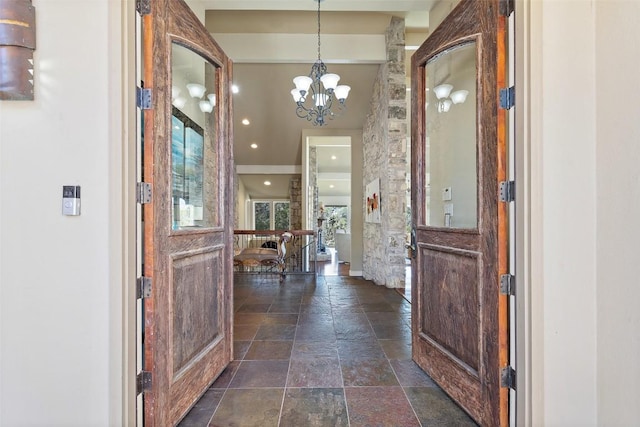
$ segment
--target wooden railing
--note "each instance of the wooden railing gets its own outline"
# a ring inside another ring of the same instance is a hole
[[[285,275],[294,274],[316,274],[316,233],[312,230],[234,230],[234,272],[239,273],[256,274],[267,273],[282,274],[283,270]],[[281,262],[273,262],[273,257],[277,256],[278,246],[284,233],[290,233],[294,237],[285,242],[286,251]],[[265,255],[268,251],[255,251],[259,248],[273,249],[273,256]],[[262,252],[259,256],[252,256],[248,254]]]

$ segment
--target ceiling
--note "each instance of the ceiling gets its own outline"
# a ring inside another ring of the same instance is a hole
[[[301,173],[302,131],[313,127],[310,123],[297,117],[290,91],[293,87],[292,78],[299,75],[308,75],[312,64],[317,58],[317,2],[313,0],[193,0],[188,2],[206,10],[206,26],[233,62],[233,81],[240,89],[233,99],[234,155],[240,178],[251,198],[288,198],[289,179],[295,174]],[[361,129],[367,114],[374,81],[384,57],[384,33],[393,15],[405,18],[407,44],[420,44],[427,34],[428,12],[436,0],[321,0],[321,57],[330,72],[341,75],[340,83],[351,86],[346,112],[322,128],[334,133],[336,129]],[[318,151],[319,176],[318,183],[321,195],[348,195],[349,185],[345,178],[350,172],[348,150],[331,153],[327,146]],[[243,118],[249,119],[250,125],[240,124]],[[322,169],[332,169],[323,176]],[[270,186],[263,185],[266,180],[271,182]]]

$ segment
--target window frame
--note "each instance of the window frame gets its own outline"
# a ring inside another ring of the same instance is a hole
[[[269,203],[269,216],[270,230],[275,230],[275,205],[279,203],[284,203],[288,205],[288,225],[286,228],[286,230],[290,229],[291,225],[291,204],[290,200],[284,199],[256,199],[250,201],[251,211],[250,217],[251,225],[251,229],[256,230],[256,213],[255,209],[256,203]]]

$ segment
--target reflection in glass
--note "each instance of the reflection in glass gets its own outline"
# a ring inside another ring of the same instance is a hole
[[[473,42],[448,50],[428,61],[426,67],[426,85],[427,91],[425,157],[425,181],[426,225],[437,227],[470,228],[477,229],[477,169],[476,114],[476,44]]]
[[[173,230],[197,227],[210,227],[219,223],[214,207],[218,193],[217,178],[215,168],[217,154],[215,150],[216,126],[215,102],[216,98],[216,67],[194,52],[177,44],[172,44],[172,82],[171,153]]]

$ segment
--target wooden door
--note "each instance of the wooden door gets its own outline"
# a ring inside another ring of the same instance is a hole
[[[151,297],[144,300],[144,370],[151,372],[152,386],[144,395],[144,425],[162,427],[175,425],[232,359],[232,256],[233,226],[232,197],[233,157],[230,119],[231,107],[230,89],[231,62],[183,0],[152,0],[150,12],[142,17],[144,86],[151,90],[151,109],[144,110],[143,181],[151,185],[151,202],[143,205],[144,231],[144,275],[151,279]]]
[[[499,200],[499,185],[506,173],[505,112],[499,108],[499,90],[505,83],[505,17],[501,15],[499,0],[462,0],[412,57],[412,202],[416,261],[412,263],[412,293],[415,297],[412,312],[413,359],[463,408],[482,426],[508,425],[508,389],[501,387],[501,371],[508,361],[507,297],[500,294],[500,276],[507,270],[507,205]]]

